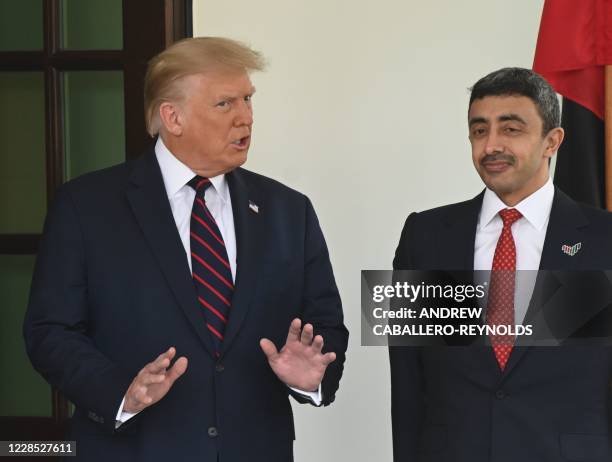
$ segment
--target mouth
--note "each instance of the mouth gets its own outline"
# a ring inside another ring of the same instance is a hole
[[[250,140],[250,136],[245,136],[245,137],[234,139],[231,143],[232,146],[239,150],[244,150],[248,148]]]
[[[489,173],[500,173],[504,172],[514,166],[516,160],[513,156],[505,153],[498,153],[485,156],[481,161],[481,166]]]
[[[500,160],[484,162],[483,161],[482,165],[487,172],[492,173],[500,173],[505,171],[512,167],[513,164],[510,162]]]

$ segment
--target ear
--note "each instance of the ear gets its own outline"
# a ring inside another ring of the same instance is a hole
[[[564,137],[564,130],[560,127],[556,127],[549,131],[545,138],[545,143],[546,149],[544,155],[546,157],[551,158],[555,155],[563,141]]]
[[[165,102],[160,105],[159,110],[159,114],[161,122],[166,132],[171,134],[175,136],[180,136],[183,129],[181,123],[181,119],[178,106],[175,103]]]

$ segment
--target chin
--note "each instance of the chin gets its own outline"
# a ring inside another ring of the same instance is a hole
[[[507,182],[503,181],[499,181],[499,179],[492,179],[490,177],[486,178],[483,178],[483,181],[487,187],[489,189],[496,193],[498,196],[501,195],[507,194],[513,191],[512,185]]]
[[[241,166],[246,162],[247,158],[246,152],[244,155],[236,156],[232,158],[230,163],[228,163],[227,168],[228,172],[233,170]]]
[[[245,162],[246,164],[247,158],[248,158],[246,153],[244,153],[239,159],[235,159],[238,161],[235,164],[235,168],[242,166]]]

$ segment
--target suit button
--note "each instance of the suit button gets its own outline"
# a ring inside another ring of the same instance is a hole
[[[209,427],[208,429],[208,433],[209,437],[214,438],[218,436],[218,431],[216,427]]]
[[[217,364],[215,367],[216,372],[223,372],[224,370],[224,366],[221,364]]]
[[[507,396],[507,395],[504,391],[500,389],[495,392],[495,397],[500,400],[506,398]]]

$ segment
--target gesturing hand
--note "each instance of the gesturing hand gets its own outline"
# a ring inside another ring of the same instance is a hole
[[[172,386],[176,379],[180,377],[186,370],[188,362],[186,357],[179,357],[171,368],[168,368],[176,353],[175,347],[171,347],[152,362],[145,365],[131,383],[125,396],[123,411],[131,413],[136,413],[157,402],[165,396]]]
[[[337,358],[335,352],[322,353],[323,341],[322,336],[318,335],[313,338],[313,328],[312,324],[306,324],[302,330],[300,319],[294,319],[290,326],[286,342],[279,353],[273,342],[265,338],[260,340],[260,346],[266,356],[273,371],[281,381],[291,387],[306,391],[313,391],[317,389],[322,379],[327,366]]]

